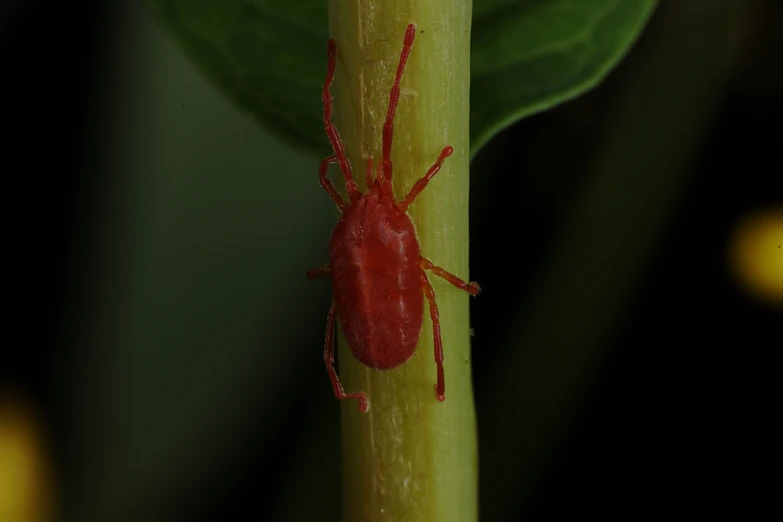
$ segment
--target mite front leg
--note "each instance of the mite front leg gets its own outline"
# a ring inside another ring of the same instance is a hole
[[[338,377],[334,367],[334,357],[335,345],[334,336],[336,311],[334,301],[332,301],[328,315],[324,354],[324,359],[334,392],[336,398],[340,400],[349,399],[357,399],[359,402],[359,411],[362,413],[366,411],[368,407],[368,401],[365,393],[354,393],[346,394]]]
[[[435,292],[425,273],[421,271],[422,288],[428,301],[433,330],[434,342],[434,356],[437,368],[437,382],[435,386],[435,392],[437,399],[441,402],[445,400],[445,379],[443,365],[444,357],[438,310],[435,298]]]
[[[340,169],[345,179],[347,191],[352,203],[359,199],[361,195],[357,186],[353,178],[351,168],[344,149],[344,145],[341,139],[338,131],[332,122],[332,98],[330,89],[334,76],[336,65],[336,45],[334,39],[329,39],[327,45],[328,62],[327,67],[327,74],[322,93],[323,113],[323,120],[325,131],[335,153],[333,157],[326,159],[339,163]]]
[[[383,130],[382,147],[382,158],[381,162],[382,168],[381,178],[391,182],[392,176],[391,151],[392,147],[394,125],[393,122],[401,91],[400,84],[401,80],[415,37],[415,24],[409,24],[405,32],[403,47],[398,65],[394,83],[391,90],[386,119]]]
[[[427,259],[422,257],[420,261],[420,267],[425,270],[431,270],[436,275],[444,279],[458,288],[466,291],[472,295],[477,295],[480,291],[479,285],[475,282],[467,283],[450,273],[439,267],[435,266],[432,262]]]
[[[435,163],[430,168],[424,176],[416,182],[406,197],[397,204],[398,208],[403,212],[405,212],[415,199],[424,189],[432,178],[439,172],[445,159],[453,153],[453,148],[450,146],[446,146],[441,152]]]

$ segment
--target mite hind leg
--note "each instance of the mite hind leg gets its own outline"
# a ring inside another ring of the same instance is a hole
[[[434,388],[437,399],[441,402],[445,400],[445,380],[443,364],[444,358],[441,332],[439,318],[439,314],[436,302],[434,290],[425,273],[421,272],[422,289],[428,301],[433,330],[434,342],[434,354],[437,370],[437,381]]]
[[[471,282],[467,283],[454,275],[439,267],[435,266],[432,262],[427,259],[422,257],[420,261],[420,267],[425,270],[430,270],[436,275],[444,279],[458,288],[464,290],[474,296],[480,292],[480,286],[475,282]]]
[[[340,400],[349,399],[357,399],[359,402],[358,406],[361,413],[365,412],[368,407],[368,401],[365,393],[352,393],[346,394],[334,368],[335,339],[334,341],[336,310],[334,301],[332,301],[328,314],[326,335],[324,353],[324,359],[334,392],[336,398]]]

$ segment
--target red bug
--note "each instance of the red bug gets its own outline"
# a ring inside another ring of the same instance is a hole
[[[474,282],[467,283],[422,257],[414,226],[406,211],[417,196],[440,169],[444,160],[454,152],[452,146],[446,146],[423,178],[418,180],[404,199],[396,203],[392,190],[392,165],[390,160],[394,116],[400,95],[400,81],[415,38],[415,26],[410,23],[405,34],[403,47],[393,86],[383,131],[382,159],[373,180],[373,159],[369,158],[365,173],[368,191],[362,195],[354,179],[339,133],[332,122],[332,100],[330,89],[335,70],[336,48],[334,40],[330,39],[327,46],[328,68],[322,95],[324,110],[324,128],[335,153],[320,162],[319,182],[343,215],[335,227],[330,238],[329,263],[306,272],[309,279],[331,274],[333,286],[333,299],[328,314],[324,358],[335,395],[339,399],[358,399],[360,412],[366,411],[368,403],[365,393],[345,393],[334,368],[334,337],[335,317],[339,318],[350,349],[356,359],[370,368],[382,370],[395,368],[403,364],[412,356],[421,332],[424,309],[422,293],[428,301],[433,326],[435,359],[437,370],[436,397],[441,401],[445,400],[445,381],[443,367],[443,350],[435,294],[424,270],[429,270],[472,295],[477,295],[481,288]],[[346,204],[327,176],[331,163],[338,163],[345,180],[350,202]]]

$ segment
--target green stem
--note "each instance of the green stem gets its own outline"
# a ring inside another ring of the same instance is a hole
[[[362,176],[367,157],[380,158],[382,131],[391,88],[408,22],[417,24],[416,38],[401,85],[403,91],[395,119],[395,132],[392,152],[395,194],[399,200],[428,169],[444,146],[452,145],[455,152],[409,210],[416,227],[423,255],[463,279],[468,277],[469,102],[471,0],[453,0],[446,9],[443,4],[422,0],[367,0],[362,2],[329,0],[330,35],[337,43],[337,69],[333,90],[335,98],[335,122],[343,138],[357,181],[363,186]],[[343,405],[343,518],[346,522],[395,520],[437,522],[475,521],[477,517],[477,462],[475,420],[471,382],[468,295],[437,277],[430,277],[437,296],[445,354],[446,400],[438,403],[433,388],[436,378],[432,329],[427,312],[415,356],[400,368],[381,372],[366,368],[352,357],[340,332],[338,356],[340,376],[347,391],[367,391],[371,410],[360,415],[353,400]]]

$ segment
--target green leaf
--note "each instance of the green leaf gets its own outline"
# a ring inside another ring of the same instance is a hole
[[[475,0],[471,60],[471,154],[475,152],[503,128],[526,116],[552,107],[597,85],[631,46],[653,11],[657,0]],[[160,22],[192,61],[231,99],[284,141],[300,150],[322,156],[330,150],[322,127],[320,91],[326,66],[325,43],[328,37],[326,2],[322,0],[271,0],[264,2],[245,0],[226,2],[199,0],[146,0]]]
[[[192,62],[241,109],[247,111],[264,126],[295,149],[321,156],[330,149],[322,125],[321,90],[326,70],[327,13],[326,2],[322,0],[273,0],[266,2],[247,0],[146,0],[158,20]]]
[[[498,132],[518,120],[573,98],[597,85],[629,49],[653,12],[656,0],[475,0],[471,62],[471,150],[473,155]]]

